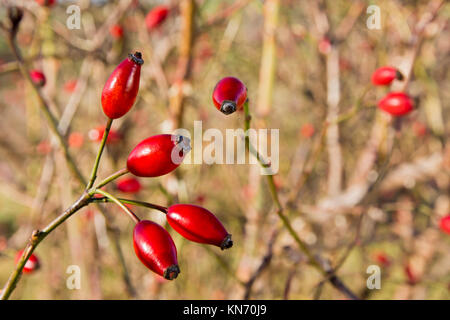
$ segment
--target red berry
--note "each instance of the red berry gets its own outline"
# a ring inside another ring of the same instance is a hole
[[[38,4],[42,6],[46,6],[49,7],[54,5],[56,1],[57,0],[35,0]]]
[[[71,80],[67,81],[64,85],[64,90],[69,93],[70,93],[74,92],[77,84],[77,80]]]
[[[319,42],[318,47],[319,52],[324,55],[327,55],[331,50],[331,42],[327,37],[323,37]]]
[[[450,215],[444,216],[446,217],[441,218],[439,225],[441,230],[446,233],[449,234],[450,234]]]
[[[315,130],[314,126],[310,123],[307,123],[302,126],[300,131],[301,135],[305,138],[310,138],[314,135],[315,131]]]
[[[92,129],[88,132],[88,136],[90,140],[97,142],[99,142],[102,140],[105,130],[105,126],[99,126],[98,128]],[[112,144],[116,143],[120,141],[122,137],[121,136],[118,132],[112,129],[110,129],[107,140],[106,141],[107,144]]]
[[[120,25],[116,24],[110,28],[110,33],[113,38],[118,39],[122,38],[124,33],[123,29]]]
[[[31,70],[30,72],[30,76],[34,84],[35,84],[40,87],[42,87],[44,86],[46,82],[46,78],[44,74],[39,70]]]
[[[141,66],[144,62],[141,53],[137,52],[135,54],[131,54],[119,64],[109,77],[103,89],[101,99],[103,110],[106,116],[112,119],[120,118],[128,112],[134,104],[139,88]]]
[[[378,107],[388,113],[394,116],[402,116],[410,112],[413,108],[413,102],[411,98],[406,94],[402,92],[390,92],[385,97],[378,102]]]
[[[84,142],[84,138],[82,134],[78,132],[74,132],[69,135],[68,142],[69,146],[73,148],[81,148]]]
[[[213,93],[212,98],[215,105],[218,110],[227,115],[232,113],[237,110],[241,110],[247,98],[247,89],[243,83],[238,79],[234,77],[225,77],[218,82],[215,87]]]
[[[413,271],[410,265],[409,264],[404,267],[404,270],[409,284],[413,285],[417,283],[419,279],[418,278],[416,274]]]
[[[400,71],[395,68],[387,66],[383,67],[381,67],[376,70],[375,71],[372,75],[372,83],[375,85],[389,85],[394,79],[403,80],[403,76]]]
[[[36,255],[32,254],[29,258],[25,265],[23,269],[23,273],[28,274],[33,272],[39,269],[40,265],[39,259],[38,259]],[[17,265],[23,253],[23,250],[18,251],[15,258],[15,262]]]
[[[233,243],[231,236],[226,230],[220,221],[209,211],[199,206],[187,204],[177,204],[169,207],[167,211],[167,220],[171,227],[188,240],[200,243],[214,245],[219,247],[223,250],[232,247]]]
[[[389,257],[383,252],[377,252],[374,257],[375,261],[382,265],[380,266],[386,267],[390,266],[391,262]]]
[[[166,19],[169,12],[169,8],[163,5],[162,5],[154,7],[152,10],[151,9],[148,13],[145,18],[145,21],[148,31],[150,31],[155,28],[161,25],[165,20]]]
[[[140,181],[133,177],[129,178],[124,178],[118,181],[117,184],[117,189],[122,192],[127,193],[136,193],[140,191],[141,187]]]
[[[47,140],[43,140],[37,145],[36,150],[38,153],[42,154],[46,154],[50,153],[52,148],[50,142]]]
[[[188,138],[181,136],[167,134],[163,134],[150,137],[140,142],[131,152],[128,157],[127,164],[128,169],[133,175],[144,177],[156,177],[164,175],[176,169],[181,163],[185,156],[190,151],[190,141]]]
[[[169,233],[161,226],[153,222],[145,220],[143,220],[136,224],[133,234],[133,240],[135,252],[137,256],[147,268],[169,280],[172,280],[176,278],[180,272],[177,260],[177,251],[174,243]]]

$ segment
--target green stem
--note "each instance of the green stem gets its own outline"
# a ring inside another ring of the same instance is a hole
[[[105,191],[100,189],[96,189],[95,192],[95,193],[99,193],[110,199],[110,200],[118,205],[124,212],[128,214],[135,223],[137,223],[141,220],[128,208],[118,199],[116,197]]]
[[[97,177],[97,173],[101,157],[102,154],[105,147],[108,136],[112,125],[113,119],[109,118],[107,124],[105,128],[101,142],[100,147],[97,154],[92,172],[90,178],[89,182],[86,188],[86,189],[90,189],[93,185]]]
[[[154,209],[159,211],[165,214],[167,214],[167,208],[165,207],[150,203],[142,201],[135,200],[122,198],[116,198],[122,203],[128,204],[149,208]],[[93,198],[92,197],[91,202],[97,202],[101,203],[108,202],[115,202],[111,199],[106,197],[101,197],[103,198]]]
[[[129,172],[127,168],[123,168],[112,174],[100,182],[96,187],[96,189],[98,189],[104,186],[114,180],[125,174],[129,173]]]

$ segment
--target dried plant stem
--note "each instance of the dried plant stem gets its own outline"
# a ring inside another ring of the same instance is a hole
[[[351,299],[355,300],[359,299],[334,273],[330,273],[330,271],[325,269],[311,251],[305,242],[303,242],[293,228],[288,218],[284,213],[284,209],[279,198],[278,192],[274,180],[273,175],[266,175],[267,181],[272,198],[276,207],[276,213],[282,222],[288,232],[295,241],[301,250],[308,258],[311,265],[315,268],[337,289]],[[246,135],[245,138],[247,151],[252,153],[257,159],[261,166],[265,167],[270,166],[263,159],[259,153],[250,143],[248,135]],[[244,127],[247,131],[250,127],[251,117],[249,113],[248,101],[244,105],[245,120]]]

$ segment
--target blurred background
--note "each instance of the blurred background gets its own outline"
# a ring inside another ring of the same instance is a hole
[[[204,129],[242,128],[245,120],[241,111],[227,117],[216,110],[210,97],[216,83],[225,76],[237,76],[247,85],[253,128],[280,129],[280,171],[274,178],[283,209],[294,229],[326,269],[332,269],[355,294],[364,299],[450,299],[450,228],[445,219],[450,213],[450,86],[449,75],[450,53],[449,5],[443,1],[315,1],[272,0],[88,1],[0,1],[1,34],[0,46],[0,288],[12,272],[17,251],[23,249],[33,230],[45,226],[78,198],[84,187],[73,177],[41,111],[42,97],[56,117],[70,152],[83,175],[89,176],[106,120],[100,104],[101,91],[109,74],[131,52],[142,51],[144,62],[136,106],[124,117],[115,121],[99,170],[100,179],[125,166],[127,155],[142,138],[184,127],[192,133],[195,120],[201,120]],[[181,166],[173,173],[159,178],[139,179],[142,189],[131,194],[121,192],[113,182],[106,189],[115,195],[165,205],[180,202],[200,205],[215,213],[233,236],[234,247],[226,251],[189,242],[167,227],[177,246],[181,273],[175,281],[166,281],[149,270],[136,258],[132,245],[133,223],[114,204],[102,204],[103,214],[94,204],[81,210],[50,235],[35,250],[41,268],[22,277],[11,298],[15,299],[343,299],[347,297],[328,282],[313,266],[280,222],[267,185],[257,165],[190,164]],[[13,3],[24,11],[15,40],[27,69],[43,72],[47,83],[37,92],[23,77],[7,36],[11,25],[7,10]],[[406,91],[415,101],[414,112],[396,120],[376,107],[377,101],[390,91]],[[394,82],[390,88],[371,85],[371,75],[378,67],[388,65],[398,68],[406,79]],[[381,272],[381,290],[368,290],[366,284],[369,265],[379,265]],[[81,268],[81,290],[69,290],[66,284],[70,264]],[[165,219],[160,212],[133,206],[136,215],[165,225]],[[71,3],[80,7],[80,29],[69,29],[67,23],[76,11],[66,11]],[[162,4],[168,16],[149,19],[149,11]],[[379,28],[369,28],[370,22],[379,22]],[[378,9],[366,11],[374,3]]]

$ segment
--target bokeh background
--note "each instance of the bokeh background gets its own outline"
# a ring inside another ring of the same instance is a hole
[[[25,11],[16,39],[28,69],[41,69],[48,81],[40,91],[63,124],[69,149],[83,175],[89,175],[99,145],[96,130],[107,123],[100,104],[101,90],[112,69],[130,52],[141,51],[145,60],[137,102],[131,111],[113,124],[116,139],[109,142],[98,173],[101,178],[123,167],[129,152],[141,139],[178,128],[193,130],[194,120],[202,120],[203,129],[243,128],[243,113],[226,116],[215,110],[210,97],[216,82],[225,76],[237,76],[247,85],[253,127],[280,129],[280,169],[275,180],[281,203],[297,234],[326,267],[335,268],[340,279],[357,295],[366,299],[448,299],[450,295],[450,235],[438,227],[441,219],[450,213],[450,86],[449,75],[450,53],[449,5],[442,1],[316,1],[270,0],[92,1],[61,1],[48,8],[35,1],[13,1]],[[256,165],[182,165],[175,173],[155,179],[139,179],[143,187],[139,194],[123,194],[110,184],[107,189],[116,195],[166,205],[182,201],[202,205],[217,215],[233,236],[235,247],[226,251],[186,241],[167,226],[177,246],[181,273],[175,281],[166,281],[145,268],[136,257],[132,245],[133,223],[113,204],[104,204],[105,217],[93,204],[73,216],[40,244],[35,253],[42,263],[39,271],[22,276],[12,299],[346,299],[309,262],[280,223],[264,177]],[[44,227],[79,196],[83,188],[70,174],[58,144],[53,142],[35,90],[24,80],[7,40],[8,33],[1,29],[0,48],[0,287],[5,283],[13,269],[16,252],[24,247],[33,229]],[[415,99],[416,110],[401,119],[393,119],[376,107],[376,102],[391,90],[403,90]],[[371,73],[383,64],[397,67],[407,78],[402,82],[396,81],[391,88],[371,86]],[[169,7],[169,15],[158,27],[148,29],[144,20],[148,12],[160,3]],[[67,266],[80,265],[82,278],[80,291],[66,288]],[[67,29],[67,7],[74,3],[81,7],[81,29]],[[369,265],[381,266],[381,290],[366,289]],[[380,9],[380,29],[367,28],[367,7],[375,3]],[[164,217],[157,211],[132,207],[137,216],[165,224]],[[1,26],[8,27],[7,11],[12,2],[2,1],[0,9]]]

